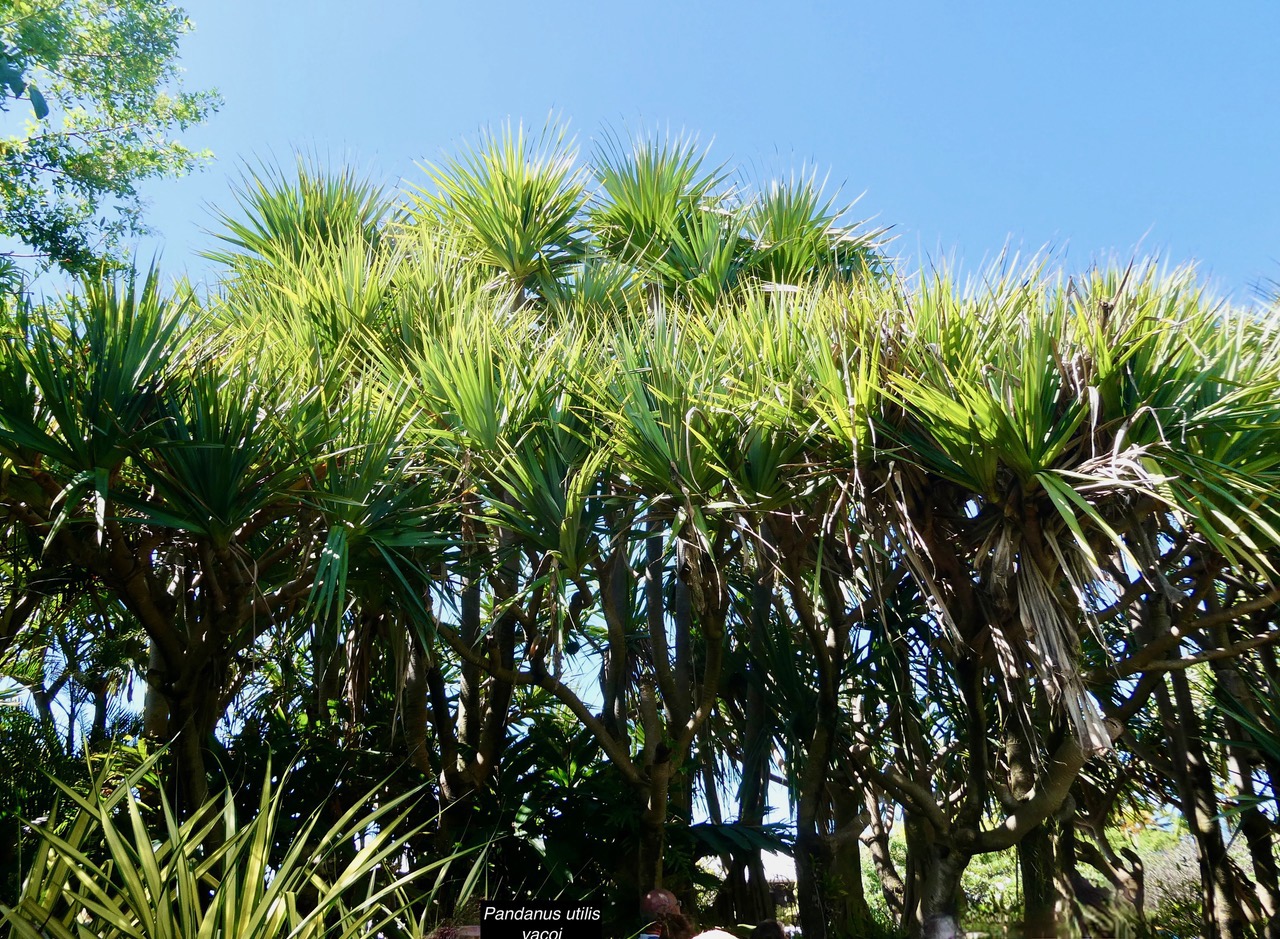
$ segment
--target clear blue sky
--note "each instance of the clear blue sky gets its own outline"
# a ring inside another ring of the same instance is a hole
[[[291,161],[295,149],[347,160],[386,182],[422,179],[414,163],[437,159],[486,126],[511,118],[540,126],[551,111],[566,117],[585,150],[603,129],[668,124],[714,142],[711,154],[763,172],[816,163],[849,199],[863,195],[855,213],[894,227],[897,252],[912,259],[952,257],[972,271],[1008,243],[1028,253],[1049,246],[1068,268],[1079,270],[1094,259],[1156,253],[1169,262],[1195,261],[1219,290],[1247,300],[1260,280],[1280,280],[1280,2],[1199,2],[780,2],[532,2],[393,0],[188,0],[184,5],[197,27],[182,48],[189,87],[218,87],[226,100],[219,114],[183,139],[216,152],[214,166],[195,177],[147,186],[151,222],[161,230],[164,268],[202,274],[210,204],[229,206],[229,184],[243,158]]]

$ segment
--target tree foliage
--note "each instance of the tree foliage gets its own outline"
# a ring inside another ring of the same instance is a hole
[[[1280,335],[1274,311],[1213,303],[1188,273],[1140,265],[1065,275],[999,269],[968,285],[941,271],[904,279],[885,262],[876,235],[848,222],[811,176],[741,183],[684,139],[614,141],[584,159],[560,134],[504,129],[441,167],[399,204],[348,172],[250,173],[215,256],[224,273],[209,296],[163,289],[155,273],[90,277],[73,297],[13,311],[0,343],[0,502],[7,553],[0,571],[0,651],[37,701],[62,681],[89,710],[122,684],[99,667],[64,668],[43,650],[64,648],[88,664],[127,648],[146,686],[145,733],[170,743],[163,781],[177,816],[195,817],[223,778],[249,778],[273,748],[300,749],[293,818],[349,809],[343,779],[385,780],[374,802],[424,782],[434,811],[398,856],[410,868],[503,831],[488,868],[500,892],[604,897],[618,930],[634,931],[637,897],[663,883],[693,905],[702,887],[721,922],[753,922],[773,913],[761,850],[791,850],[805,935],[860,936],[870,929],[859,858],[871,857],[897,925],[913,935],[952,936],[964,911],[964,872],[980,856],[1017,851],[1028,935],[1143,916],[1143,867],[1108,832],[1127,813],[1176,804],[1199,856],[1205,935],[1241,937],[1280,904],[1271,816],[1280,766],[1268,741],[1277,668],[1280,532]],[[1234,813],[1248,841],[1252,874],[1232,861],[1219,821]],[[781,782],[796,828],[785,840],[767,823]]]
[[[71,271],[88,270],[105,259],[118,259],[124,238],[145,231],[137,185],[145,179],[187,173],[206,158],[171,136],[205,120],[218,103],[214,92],[184,92],[179,77],[178,44],[191,25],[182,10],[166,0],[9,0],[0,15],[0,118],[7,126],[0,140],[0,234],[23,243],[36,255]]]

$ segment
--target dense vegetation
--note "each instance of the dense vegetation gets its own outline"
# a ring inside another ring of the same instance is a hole
[[[489,136],[397,201],[342,171],[250,176],[224,221],[219,277],[207,296],[149,275],[91,277],[62,301],[9,300],[0,332],[0,655],[36,711],[6,722],[5,746],[39,749],[84,801],[82,838],[120,826],[151,851],[157,824],[174,834],[173,873],[111,892],[210,910],[211,935],[286,935],[281,919],[250,934],[182,864],[204,871],[287,869],[289,845],[360,811],[406,812],[354,895],[299,886],[297,900],[341,933],[394,899],[406,909],[381,928],[425,932],[481,877],[488,892],[590,898],[607,906],[614,931],[635,931],[641,892],[665,884],[710,923],[752,923],[775,913],[760,852],[792,851],[804,936],[860,936],[880,927],[939,938],[959,929],[966,869],[995,852],[1016,850],[1026,935],[1144,929],[1143,859],[1117,836],[1122,822],[1180,814],[1197,850],[1205,936],[1266,935],[1280,906],[1275,851],[1280,434],[1280,337],[1274,312],[1212,303],[1189,275],[1139,266],[1060,277],[1026,269],[959,284],[943,273],[902,278],[808,176],[751,185],[679,140],[613,141],[583,162],[557,134]],[[106,916],[71,887],[32,892],[14,921]],[[398,877],[489,844],[478,867],[461,862],[428,891]],[[143,742],[83,771],[65,761],[82,737],[88,753],[106,753],[113,738]],[[30,869],[41,827],[22,828],[3,816]],[[768,826],[770,797],[786,790],[795,827]],[[21,787],[25,816],[50,813],[39,779]],[[16,902],[18,858],[7,853],[5,903]],[[875,866],[879,895],[867,896],[862,861]],[[712,857],[726,874],[715,882],[697,860]],[[271,833],[235,821],[269,814]],[[269,757],[293,771],[273,784]],[[110,883],[128,863],[97,867]],[[1249,863],[1227,847],[1239,831]]]

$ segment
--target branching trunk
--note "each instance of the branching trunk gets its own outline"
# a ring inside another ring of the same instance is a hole
[[[862,839],[867,848],[881,886],[887,908],[892,918],[901,927],[905,927],[906,886],[890,854],[889,831],[894,819],[891,813],[887,823],[883,817],[880,799],[871,788],[867,786],[864,795],[869,822],[867,830]],[[887,809],[892,813],[894,803],[886,801]]]

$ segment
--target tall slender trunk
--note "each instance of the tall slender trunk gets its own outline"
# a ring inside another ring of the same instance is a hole
[[[774,577],[772,564],[761,565],[752,588],[753,593],[750,614],[750,657],[744,708],[745,739],[739,802],[739,823],[758,827],[764,821],[770,770],[771,716],[765,696],[762,670],[769,619],[773,603]],[[732,868],[735,922],[757,922],[775,917],[775,905],[772,893],[766,880],[759,849],[735,855]]]
[[[794,850],[798,915],[802,933],[806,936],[816,936],[820,939],[825,939],[827,932],[827,921],[822,886],[826,865],[822,856],[822,846],[814,832],[800,830],[797,834]]]
[[[1031,829],[1018,843],[1017,850],[1024,903],[1022,933],[1025,939],[1051,939],[1061,933],[1058,904],[1058,867],[1056,838],[1051,819],[1047,819]],[[1011,791],[1017,801],[1029,798],[1036,784],[1035,743],[1023,721],[1014,716],[1006,733],[1006,753],[1010,766]]]
[[[1241,831],[1248,846],[1257,888],[1257,895],[1267,927],[1267,939],[1280,939],[1280,878],[1275,857],[1272,824],[1250,800],[1255,796],[1254,773],[1255,761],[1261,762],[1247,746],[1238,742],[1247,739],[1246,731],[1234,717],[1227,713],[1224,718],[1228,741],[1236,741],[1226,745],[1230,776],[1244,803],[1240,818]],[[1236,664],[1228,659],[1214,662],[1215,678],[1219,687],[1225,690],[1245,710],[1254,714],[1253,696]],[[1220,649],[1234,637],[1229,636],[1226,626],[1214,630],[1214,637]]]
[[[820,829],[820,816],[831,776],[832,756],[840,721],[839,689],[849,628],[843,594],[832,571],[820,569],[821,620],[805,601],[796,609],[811,639],[817,670],[816,716],[800,786],[797,808],[797,839],[796,843],[797,895],[801,928],[805,935],[825,939],[833,920],[839,920],[841,928],[863,929],[869,917],[859,879],[857,889],[850,887],[851,878],[832,870],[833,847]],[[791,593],[798,601],[804,596],[793,575]],[[839,883],[845,887],[839,899],[827,893]],[[856,834],[852,846],[844,845],[844,853],[857,852]],[[832,903],[842,908],[837,916]],[[848,919],[860,921],[851,928]]]
[[[404,681],[403,724],[409,763],[427,778],[434,778],[438,773],[430,758],[430,752],[427,741],[429,720],[428,715],[428,665],[425,651],[418,637],[411,630],[406,639],[408,646],[408,657]]]
[[[633,578],[627,555],[627,546],[619,546],[613,551],[603,569],[599,584],[601,607],[607,629],[608,639],[602,676],[602,721],[609,734],[620,739],[627,734],[626,694],[629,681],[627,669],[628,655],[628,635]]]
[[[925,910],[924,892],[926,861],[930,851],[925,822],[918,814],[904,809],[903,820],[907,852],[905,867],[905,887],[901,927],[911,939],[918,939],[923,935]]]
[[[1240,814],[1240,830],[1248,847],[1256,886],[1255,893],[1260,906],[1263,920],[1267,924],[1265,932],[1266,939],[1280,939],[1280,890],[1278,886],[1277,867],[1274,849],[1273,825],[1254,804],[1246,804]],[[1256,797],[1253,779],[1253,766],[1248,754],[1240,746],[1228,745],[1228,763],[1232,780],[1244,801]],[[1228,734],[1232,739],[1241,739],[1245,733],[1234,720],[1226,719]]]
[[[481,708],[482,677],[480,666],[465,660],[461,665],[460,675],[457,737],[469,755],[478,748],[482,721]],[[481,583],[478,574],[470,574],[462,587],[461,599],[460,637],[468,647],[474,648],[480,637],[481,625]]]
[[[673,765],[667,776],[667,804],[662,826],[662,837],[663,853],[665,859],[666,832],[669,825],[688,827],[692,816],[693,778],[689,772],[675,772],[675,759],[677,755],[673,753]],[[692,879],[683,873],[683,865],[675,865],[672,870],[663,872],[663,886],[676,895],[685,909],[695,909],[698,901],[697,892]]]
[[[460,594],[460,637],[467,648],[475,648],[481,636],[482,581],[480,556],[482,548],[480,541],[482,527],[466,513],[479,513],[478,499],[473,495],[463,497],[462,551],[465,567]],[[482,717],[482,678],[480,666],[470,661],[463,661],[460,668],[459,699],[457,718],[457,738],[464,749],[459,758],[465,763],[479,747]]]
[[[672,677],[674,694],[664,692],[663,700],[668,726],[674,729],[682,727],[688,720],[692,709],[692,699],[694,691],[694,666],[692,652],[692,639],[694,614],[689,586],[682,577],[676,577],[672,585],[672,605],[671,610],[674,632]]]
[[[103,745],[107,739],[107,723],[109,704],[108,684],[105,680],[99,679],[92,690],[94,714],[89,737],[90,748],[97,748]]]
[[[190,702],[170,703],[170,736],[173,741],[172,752],[175,764],[171,779],[171,794],[174,805],[181,816],[187,816],[193,813],[208,801],[208,783],[203,730],[196,708]]]
[[[1246,932],[1245,918],[1236,897],[1234,879],[1219,823],[1217,805],[1211,773],[1200,736],[1201,726],[1185,673],[1173,670],[1155,692],[1161,717],[1171,750],[1171,759],[1184,815],[1196,845],[1202,882],[1204,939],[1244,939]]]
[[[338,645],[335,640],[333,645],[326,649],[316,649],[316,657],[315,716],[317,720],[331,725],[329,732],[332,739],[337,739],[341,729],[335,719],[335,713],[342,713],[334,706],[342,699],[342,685],[345,675],[344,661],[346,645]],[[317,627],[316,638],[320,642],[320,631]],[[335,636],[340,626],[335,624],[334,631]]]
[[[807,938],[826,939],[828,925],[825,892],[829,862],[819,827],[820,801],[827,782],[827,769],[830,759],[833,727],[831,717],[820,703],[816,726],[808,747],[807,760],[800,781],[797,809],[795,854],[797,897],[801,930]]]
[[[851,787],[841,787],[833,796],[834,832],[824,838],[826,845],[824,856],[827,861],[827,907],[831,934],[858,939],[866,934],[872,918],[863,887],[859,837],[869,820],[861,802],[860,793]]]

